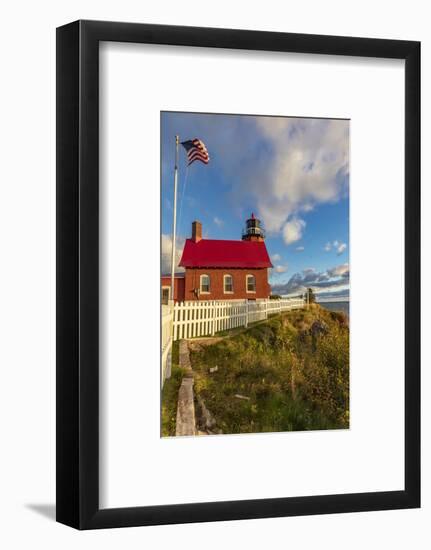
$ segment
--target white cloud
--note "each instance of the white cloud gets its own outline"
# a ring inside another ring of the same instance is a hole
[[[336,249],[337,255],[341,255],[346,249],[347,248],[347,244],[334,239],[333,243],[329,242],[327,242],[323,249],[324,251],[328,252],[332,250],[334,247],[335,251]]]
[[[167,234],[161,234],[161,262],[162,274],[167,274],[171,273],[171,265],[172,243],[172,236]],[[184,271],[184,268],[177,266],[181,258],[185,242],[184,238],[176,236],[176,239],[175,272],[180,272]]]
[[[346,249],[347,248],[347,244],[345,243],[339,243],[337,247],[337,255],[341,255]]]
[[[288,266],[286,265],[276,265],[273,269],[274,272],[279,274],[284,273],[288,270]]]
[[[186,129],[203,138],[210,151],[212,158],[221,160],[226,183],[226,192],[232,207],[239,216],[244,208],[254,209],[262,220],[268,234],[281,235],[286,225],[322,204],[335,202],[348,194],[349,176],[349,121],[343,120],[267,117],[221,117],[213,115],[200,115],[192,120]],[[288,224],[285,232],[290,232]]]
[[[274,156],[268,165],[268,158],[260,170],[255,173],[256,183],[252,184],[252,191],[256,194],[260,213],[269,232],[278,232],[292,215],[311,210],[317,204],[337,201],[345,192],[348,183],[349,163],[349,122],[340,120],[271,118],[267,117],[256,117],[256,123]]]
[[[326,271],[330,277],[346,277],[349,273],[349,263],[345,263],[338,266],[336,266]]]
[[[300,272],[294,273],[290,278],[287,283],[279,284],[273,284],[273,290],[279,293],[303,292],[307,288],[311,287],[316,293],[344,291],[349,289],[349,263],[341,264],[325,271],[318,271],[314,268],[307,268]]]
[[[298,246],[294,249],[298,252],[301,252],[305,250],[304,246]]]
[[[226,189],[232,208],[239,212],[244,208],[256,209],[265,226],[268,233],[280,235],[286,223],[312,210],[320,204],[335,202],[348,194],[349,168],[349,121],[342,120],[268,117],[224,117],[212,115],[198,115],[184,129],[202,137],[208,147],[211,156],[222,163],[226,184]]]
[[[280,254],[277,253],[271,256],[271,260],[274,262],[278,262],[282,259],[281,258]]]
[[[224,221],[216,216],[213,219],[214,223],[219,227],[223,226],[224,225]]]
[[[287,222],[286,222],[283,228],[283,238],[286,244],[288,245],[301,239],[303,231],[306,225],[305,220],[295,218]]]

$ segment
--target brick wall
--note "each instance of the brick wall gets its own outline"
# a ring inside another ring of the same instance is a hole
[[[198,269],[187,268],[185,280],[185,300],[198,300],[197,296],[194,291],[194,289],[200,288],[200,275],[205,274],[210,276],[210,294],[200,294],[199,300],[221,300],[244,299],[259,299],[268,298],[270,294],[270,286],[268,282],[268,272],[267,268],[261,269]],[[252,293],[246,292],[246,275],[255,275],[256,281],[256,292]],[[233,293],[224,293],[224,284],[223,277],[226,273],[233,277]]]
[[[184,297],[185,279],[184,277],[178,277],[176,276],[174,280],[174,302],[180,301],[180,302],[184,301]],[[161,281],[161,287],[171,287],[171,276],[162,276]]]

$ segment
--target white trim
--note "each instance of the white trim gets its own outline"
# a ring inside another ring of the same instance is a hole
[[[202,294],[207,295],[211,293],[211,278],[209,274],[201,274],[200,277],[199,291],[201,295]],[[207,291],[203,291],[202,288],[202,278],[204,277],[208,277],[208,286],[209,290]]]
[[[228,273],[223,275],[223,293],[226,294],[234,294],[234,285],[233,276],[230,274]],[[230,277],[231,279],[231,284],[232,290],[230,291],[225,290],[226,286],[225,281],[227,277]]]
[[[256,276],[252,274],[246,274],[246,293],[251,294],[256,294],[256,280]],[[253,277],[254,281],[254,288],[255,290],[252,291],[248,290],[248,279],[249,277]]]

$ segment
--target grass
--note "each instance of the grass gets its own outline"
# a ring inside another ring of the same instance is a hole
[[[171,377],[164,382],[162,393],[162,413],[161,417],[162,431],[162,437],[175,436],[176,428],[176,421],[178,394],[179,389],[183,378],[184,370],[179,367],[179,342],[174,342],[172,350],[172,360]]]
[[[192,367],[195,373],[195,389],[216,419],[218,428],[225,433],[246,433],[347,428],[349,424],[349,331],[346,317],[342,314],[327,311],[316,304],[311,306],[309,310],[298,310],[286,313],[257,324],[245,331],[229,333],[229,337],[211,345],[202,346],[191,352]],[[217,370],[210,374],[209,369],[216,366]],[[235,396],[240,395],[249,399],[242,399]]]

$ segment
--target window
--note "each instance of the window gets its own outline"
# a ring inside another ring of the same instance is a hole
[[[246,286],[247,292],[251,293],[255,293],[256,291],[256,280],[254,275],[247,275],[246,278]]]
[[[169,304],[170,292],[170,287],[162,287],[162,303],[163,305],[167,305]]]
[[[210,276],[205,274],[200,276],[200,291],[202,294],[206,294],[210,293]]]
[[[224,278],[224,293],[233,293],[233,278],[231,275],[227,274],[228,275],[224,275],[223,280]]]

